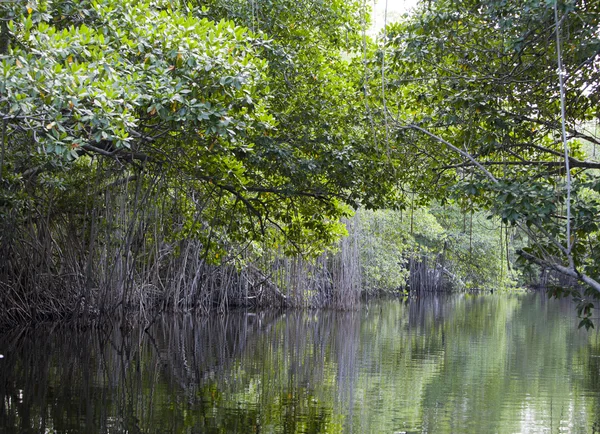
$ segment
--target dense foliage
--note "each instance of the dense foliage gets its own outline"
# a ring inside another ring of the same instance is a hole
[[[2,116],[2,158],[0,165],[2,188],[2,283],[7,287],[4,306],[21,306],[10,314],[16,318],[40,316],[30,305],[47,312],[87,308],[88,304],[110,310],[117,304],[129,305],[149,294],[162,307],[226,306],[228,296],[212,291],[227,284],[226,274],[209,272],[209,264],[246,265],[247,259],[268,250],[317,255],[345,232],[339,218],[351,211],[345,203],[385,204],[394,194],[392,177],[381,182],[382,155],[365,145],[366,129],[356,122],[357,73],[350,66],[348,54],[357,48],[360,23],[359,2],[275,2],[256,5],[241,1],[177,5],[171,2],[143,0],[126,3],[108,0],[75,3],[60,1],[3,3],[1,108]]]
[[[600,165],[595,156],[584,151],[600,144],[592,127],[598,123],[600,34],[600,3],[592,2],[522,0],[518,1],[440,1],[423,2],[413,15],[387,28],[385,44],[380,51],[385,79],[381,93],[371,93],[381,111],[379,118],[390,129],[389,146],[406,182],[422,195],[446,200],[452,197],[466,209],[488,209],[507,224],[519,227],[529,237],[530,246],[519,251],[521,259],[564,274],[590,286],[589,296],[598,293],[598,234],[597,217],[600,213],[600,179],[597,172]]]
[[[499,290],[515,287],[521,274],[509,266],[515,255],[514,248],[519,242],[513,239],[509,242],[509,229],[499,224],[497,220],[489,220],[484,212],[463,213],[458,206],[440,206],[435,204],[427,208],[410,208],[404,211],[380,210],[372,211],[362,210],[357,213],[363,285],[368,293],[380,291],[393,293],[399,290],[414,293],[426,291],[473,290]]]
[[[600,292],[597,216],[600,212],[600,164],[588,152],[600,142],[588,127],[597,121],[600,6],[597,2],[522,0],[441,0],[424,2],[414,13],[387,27],[375,41],[368,36],[368,11],[361,0],[248,0],[168,1],[164,0],[39,1],[0,2],[1,115],[0,192],[0,301],[10,321],[60,315],[73,316],[135,306],[144,313],[156,309],[224,309],[232,302],[302,304],[318,293],[319,305],[347,297],[340,288],[353,280],[360,256],[365,285],[389,289],[420,285],[436,273],[456,287],[479,288],[510,283],[514,244],[508,248],[508,227],[529,245],[518,252],[522,261],[566,275]],[[396,209],[363,215],[347,225],[352,235],[334,252],[324,253],[347,232],[341,221],[358,209]],[[280,273],[302,271],[309,286]],[[580,312],[589,319],[592,304],[583,299]],[[397,216],[416,213],[418,218],[397,223]],[[496,216],[485,223],[482,212]],[[289,263],[289,255],[305,255]]]
[[[78,10],[61,11],[68,2],[57,1],[15,9],[6,29],[10,42],[3,64],[4,134],[10,137],[3,171],[17,175],[48,172],[44,165],[56,165],[85,156],[107,156],[118,172],[140,173],[146,178],[159,177],[187,197],[183,207],[197,207],[190,195],[208,196],[213,217],[212,228],[227,226],[228,237],[262,237],[266,226],[275,225],[297,244],[308,238],[330,242],[332,228],[344,212],[337,201],[350,195],[365,202],[381,200],[391,190],[383,183],[375,182],[377,158],[371,158],[369,149],[355,145],[362,142],[366,133],[353,123],[353,73],[341,52],[345,44],[317,23],[304,23],[297,34],[273,35],[275,23],[268,23],[256,33],[223,18],[236,18],[233,10],[225,10],[222,16],[211,16],[222,8],[183,10],[161,1],[80,3]],[[341,21],[352,24],[352,14],[343,3],[328,6],[330,16],[322,16],[323,21],[336,29]],[[289,7],[289,13],[276,16],[291,23],[306,10]],[[187,235],[203,232],[191,218],[186,227]],[[34,166],[29,160],[33,151],[43,160]],[[97,166],[84,159],[75,166]],[[346,176],[350,167],[358,174],[354,177]],[[370,185],[378,185],[379,194],[374,194]],[[332,23],[330,15],[344,14]]]

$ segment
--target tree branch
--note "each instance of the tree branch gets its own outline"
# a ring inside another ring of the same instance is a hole
[[[406,129],[413,129],[425,134],[434,139],[442,143],[447,147],[452,150],[458,153],[469,160],[472,164],[478,168],[484,173],[487,178],[491,180],[494,184],[498,184],[499,182],[488,170],[469,153],[453,145],[441,137],[421,127],[414,124],[410,124],[406,125],[402,125],[399,127]]]
[[[549,168],[552,167],[564,167],[564,163],[555,161],[533,161],[526,160],[522,161],[482,161],[478,163],[483,166],[494,166],[498,165],[515,166],[544,166]],[[600,169],[600,162],[591,162],[578,160],[570,157],[570,168]],[[440,169],[447,169],[469,167],[473,166],[473,162],[465,162],[460,164],[440,166]]]
[[[518,249],[517,254],[521,256],[529,261],[546,268],[548,268],[556,271],[567,276],[572,277],[588,285],[598,292],[600,293],[600,283],[594,279],[571,268],[567,267],[544,260],[537,257],[527,252]]]

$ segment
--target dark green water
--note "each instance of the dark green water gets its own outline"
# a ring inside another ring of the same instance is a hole
[[[600,340],[597,333],[579,330],[572,305],[547,299],[541,294],[475,296],[431,297],[407,303],[396,301],[379,302],[357,312],[299,312],[255,315],[238,314],[201,320],[166,318],[145,333],[134,328],[124,335],[118,328],[104,332],[73,332],[58,326],[35,330],[15,331],[0,337],[0,397],[0,433],[396,433],[400,432],[473,433],[600,432]]]

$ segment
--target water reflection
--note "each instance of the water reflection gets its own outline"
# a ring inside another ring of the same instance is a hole
[[[10,433],[56,432],[61,433],[260,433],[527,432],[600,432],[600,343],[597,333],[578,330],[573,307],[535,294],[431,297],[405,303],[400,301],[379,302],[357,312],[314,311],[261,314],[240,313],[199,320],[189,317],[163,319],[146,332],[135,327],[124,333],[117,327],[101,331],[72,331],[57,326],[35,330],[18,330],[0,337],[0,383],[0,431]]]

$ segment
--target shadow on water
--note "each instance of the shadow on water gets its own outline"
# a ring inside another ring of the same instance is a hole
[[[0,337],[0,397],[0,431],[10,433],[54,432],[59,433],[210,433],[473,432],[539,432],[559,430],[593,432],[600,424],[600,341],[597,334],[578,330],[571,305],[548,300],[538,294],[473,296],[465,295],[424,297],[418,300],[376,302],[360,310],[348,312],[312,311],[255,314],[242,312],[200,319],[189,317],[163,317],[146,332],[141,328],[81,331],[55,325],[44,328],[15,330]]]

